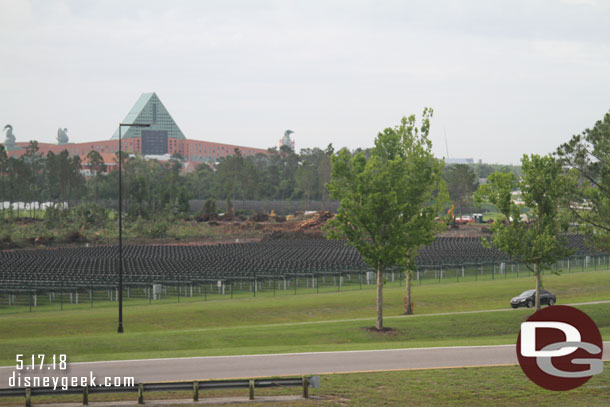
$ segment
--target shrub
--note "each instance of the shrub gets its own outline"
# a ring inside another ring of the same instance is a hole
[[[95,203],[85,203],[87,204],[82,204],[72,209],[72,217],[75,223],[79,226],[103,226],[107,222],[108,218],[108,214],[109,210]]]
[[[60,227],[66,224],[68,220],[68,209],[63,209],[60,207],[54,205],[48,207],[45,211],[44,219],[44,223],[45,227],[49,228],[53,228]]]
[[[167,232],[169,228],[169,224],[167,222],[163,221],[157,221],[152,224],[148,230],[148,231],[147,235],[152,238],[157,238],[166,236]]]

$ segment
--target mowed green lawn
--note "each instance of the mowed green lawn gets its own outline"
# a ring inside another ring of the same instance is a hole
[[[124,308],[125,334],[116,334],[117,310],[109,307],[64,311],[0,314],[0,365],[14,365],[16,352],[26,355],[43,353],[47,355],[66,353],[70,361],[76,361],[262,353],[457,345],[515,343],[520,324],[533,312],[527,309],[509,310],[509,299],[534,285],[534,278],[529,278],[414,286],[416,317],[401,316],[403,288],[390,288],[384,291],[386,325],[396,329],[393,333],[370,333],[363,328],[372,326],[375,313],[375,290],[360,290],[337,293],[270,297],[173,304],[128,306]],[[545,276],[544,286],[558,296],[558,303],[610,300],[610,271]],[[610,303],[580,306],[597,323],[605,340],[610,340]],[[503,308],[503,311],[442,315],[426,315],[459,311],[474,311]]]

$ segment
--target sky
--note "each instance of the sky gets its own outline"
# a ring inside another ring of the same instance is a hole
[[[55,142],[58,128],[67,128],[72,143],[109,139],[141,93],[155,91],[187,138],[263,148],[276,146],[285,129],[292,129],[297,148],[327,147],[372,147],[376,135],[385,128],[397,126],[403,116],[420,115],[424,107],[434,108],[430,137],[437,157],[472,158],[490,163],[517,164],[524,153],[547,154],[603,117],[610,109],[610,2],[602,0],[446,1],[316,1],[206,1],[108,0],[104,1],[0,0],[0,128],[11,123],[17,141]]]

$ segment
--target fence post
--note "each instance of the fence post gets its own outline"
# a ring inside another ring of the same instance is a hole
[[[254,389],[255,385],[254,383],[254,379],[250,379],[249,384],[249,398],[250,400],[254,400]]]
[[[29,387],[28,386],[25,390],[25,406],[27,407],[31,407],[31,388]]]
[[[83,388],[83,405],[88,405],[88,393],[89,387],[88,385],[84,387]]]
[[[307,377],[303,376],[302,375],[303,391],[303,398],[309,398],[308,390],[309,386],[309,380]]]
[[[138,385],[138,404],[144,404],[143,389],[143,385],[144,384],[140,383]]]
[[[199,390],[198,381],[194,381],[193,384],[193,401],[198,401],[199,399]]]

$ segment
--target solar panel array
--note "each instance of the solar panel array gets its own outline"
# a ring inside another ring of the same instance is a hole
[[[280,278],[288,276],[357,273],[372,270],[364,262],[357,251],[343,241],[321,240],[280,240],[249,243],[194,246],[128,245],[124,247],[124,283],[133,285],[157,283],[186,282],[208,282],[218,280],[248,280],[268,278]],[[0,289],[35,288],[50,288],[67,285],[84,286],[110,286],[117,282],[118,248],[114,246],[85,248],[32,249],[0,252]],[[440,237],[432,244],[421,249],[417,260],[419,267],[446,264],[484,263],[509,261],[509,256],[494,248],[486,248],[481,243],[481,238],[458,238]],[[573,234],[569,239],[569,246],[581,255],[590,253],[582,237]]]

